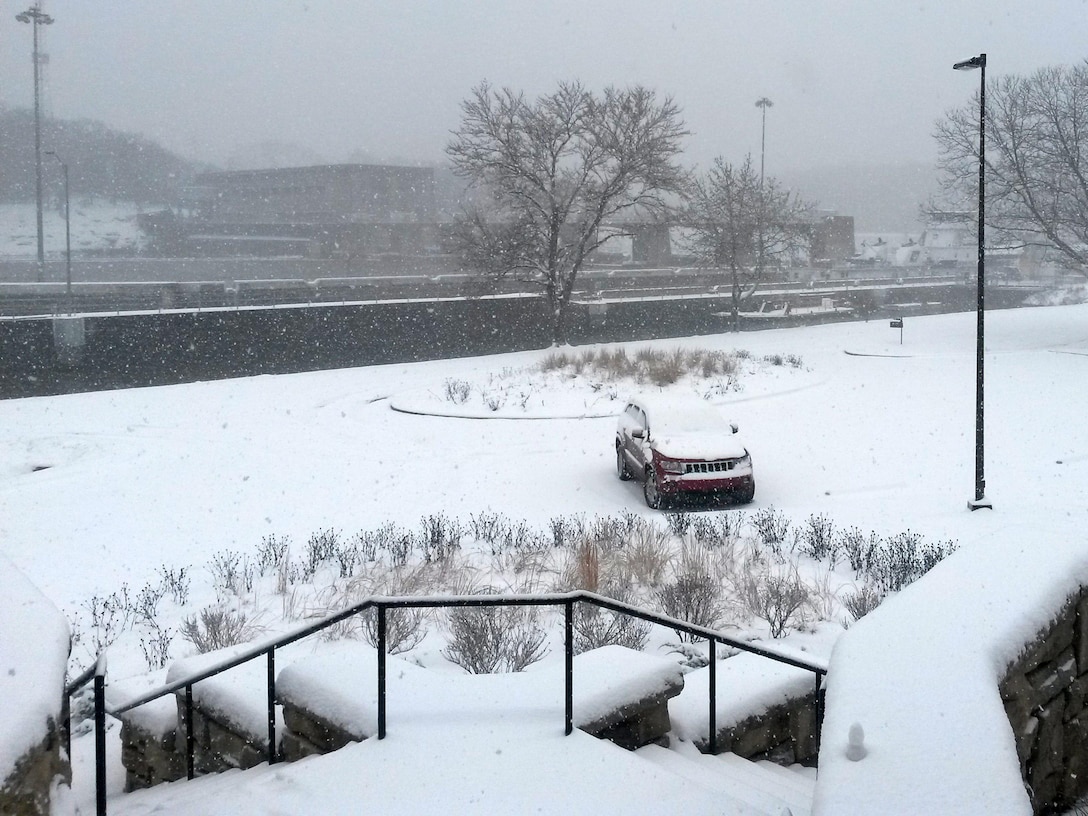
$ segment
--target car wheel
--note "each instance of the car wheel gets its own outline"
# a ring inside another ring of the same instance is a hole
[[[646,503],[648,507],[655,510],[660,508],[662,504],[662,497],[657,485],[655,476],[652,471],[647,470],[643,484],[643,490]]]
[[[621,481],[629,481],[632,477],[622,447],[617,444],[616,451],[617,458],[616,465],[618,477]]]
[[[754,482],[748,486],[737,492],[736,497],[737,503],[742,504],[749,504],[754,500],[755,490]]]

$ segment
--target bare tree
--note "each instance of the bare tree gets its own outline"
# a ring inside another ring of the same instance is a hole
[[[1053,247],[1067,264],[1085,275],[1088,264],[1088,63],[1073,67],[1046,67],[1027,77],[1009,76],[988,84],[986,119],[986,224],[996,239],[1011,247]],[[939,145],[943,188],[952,207],[970,213],[978,194],[979,101],[977,91],[972,102],[949,111],[937,124],[934,135]]]
[[[738,328],[741,303],[755,292],[768,266],[777,266],[797,254],[807,240],[811,226],[808,221],[810,206],[782,188],[774,178],[761,179],[758,171],[753,168],[751,157],[747,156],[741,165],[733,165],[718,157],[708,172],[695,180],[683,218],[687,231],[687,247],[700,264],[724,270],[729,274],[731,289],[731,308],[734,331]]]
[[[607,90],[596,96],[578,83],[561,83],[555,91],[531,101],[511,89],[494,90],[483,82],[462,105],[462,122],[446,149],[456,173],[481,191],[483,204],[465,212],[456,234],[468,264],[495,277],[512,276],[541,285],[550,310],[552,342],[565,342],[565,315],[577,277],[589,255],[619,230],[613,225],[638,218],[652,218],[667,211],[669,197],[682,192],[687,177],[675,160],[686,132],[678,108],[671,99],[658,100],[654,92],[642,87]]]

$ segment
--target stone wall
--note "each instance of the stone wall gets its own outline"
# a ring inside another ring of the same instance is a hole
[[[1044,630],[1009,669],[999,689],[1015,736],[1021,770],[1035,813],[1043,813],[1068,808],[1080,797],[1088,793],[1088,587],[1070,599],[1048,629]]]
[[[716,752],[730,752],[750,760],[766,759],[787,766],[796,763],[812,766],[816,765],[819,749],[819,730],[813,697],[811,693],[774,706],[763,713],[745,719],[735,725],[718,730]],[[696,743],[703,752],[709,751],[708,740]]]
[[[61,749],[62,737],[57,724],[50,718],[47,737],[37,746],[19,759],[12,774],[0,784],[0,815],[5,816],[47,816],[51,813],[50,796],[54,781],[59,777],[68,785],[71,780],[70,766]]]
[[[122,764],[126,771],[126,792],[153,786],[162,782],[175,781],[186,777],[186,764],[184,739],[179,743],[177,729],[161,734],[154,734],[121,715],[122,725],[120,735],[122,751]]]

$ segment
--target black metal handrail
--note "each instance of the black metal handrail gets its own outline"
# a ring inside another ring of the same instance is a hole
[[[97,816],[106,816],[106,773],[105,716],[107,712],[105,701],[106,655],[104,651],[97,656],[96,661],[65,686],[62,707],[62,719],[61,728],[66,754],[71,759],[71,736],[70,703],[71,697],[93,680],[94,714],[95,727],[96,811]]]
[[[570,592],[539,595],[508,594],[504,595],[398,596],[373,596],[319,620],[254,645],[229,658],[115,706],[106,707],[104,695],[105,658],[101,656],[93,674],[95,681],[96,747],[101,741],[103,750],[96,757],[96,792],[99,816],[105,816],[105,786],[104,719],[106,713],[117,716],[169,694],[184,690],[184,712],[186,736],[186,771],[188,780],[194,778],[193,685],[262,656],[267,659],[268,759],[270,765],[278,760],[276,733],[275,651],[372,608],[377,612],[378,695],[378,740],[386,737],[386,613],[388,609],[508,606],[561,606],[564,611],[564,667],[565,734],[572,734],[573,727],[573,605],[582,602],[675,630],[693,637],[708,639],[709,646],[709,752],[716,753],[716,647],[720,644],[815,673],[816,738],[818,742],[822,711],[821,683],[828,667],[822,662],[765,645],[756,645],[724,634],[710,628],[689,623],[584,590]],[[89,669],[67,688],[72,694],[92,676]]]

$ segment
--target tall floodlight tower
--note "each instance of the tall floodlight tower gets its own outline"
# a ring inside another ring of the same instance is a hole
[[[773,106],[773,102],[768,97],[761,97],[755,104],[762,112],[761,150],[761,163],[760,188],[762,191],[764,178],[765,139],[766,127],[766,109]]]
[[[39,25],[51,25],[54,21],[51,16],[41,11],[40,0],[27,10],[16,15],[16,20],[23,23],[31,24],[33,32],[33,49],[32,53],[34,90],[35,154],[37,245],[38,281],[43,280],[45,259],[44,252],[42,162],[41,145],[41,70],[42,56],[39,50]]]
[[[764,182],[765,150],[766,116],[766,108],[773,107],[773,103],[768,97],[762,97],[754,103],[762,112],[761,143],[760,186],[759,192],[758,253],[758,259],[757,276],[762,280],[764,269],[764,225],[765,219]]]

